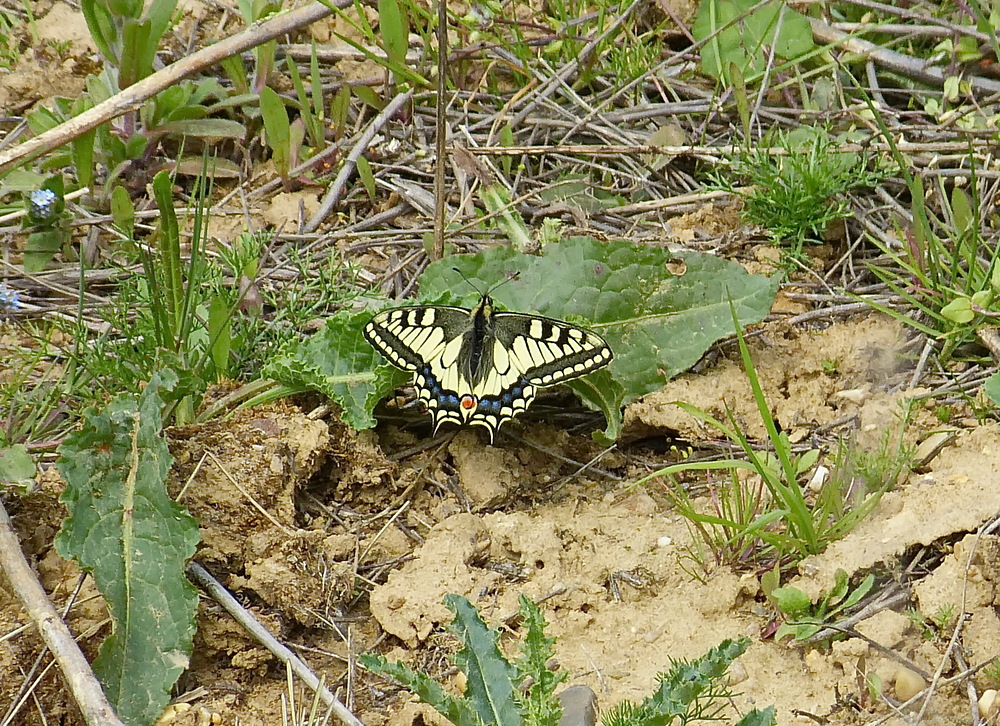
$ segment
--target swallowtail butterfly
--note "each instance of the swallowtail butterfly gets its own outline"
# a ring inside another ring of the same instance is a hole
[[[371,345],[397,367],[414,373],[414,387],[433,418],[435,432],[444,422],[485,427],[492,442],[501,425],[529,406],[538,388],[553,385],[582,376],[608,364],[612,359],[612,351],[605,341],[595,333],[563,321],[535,315],[496,311],[489,295],[484,295],[474,309],[444,306],[415,306],[390,309],[378,314],[364,326],[363,333]]]

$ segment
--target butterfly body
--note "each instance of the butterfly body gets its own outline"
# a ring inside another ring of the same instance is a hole
[[[363,329],[364,337],[395,366],[414,373],[414,387],[434,419],[435,432],[444,422],[481,426],[488,430],[491,442],[502,424],[527,408],[539,387],[554,385],[586,374],[609,363],[613,355],[606,342],[595,333],[559,320],[533,315],[496,311],[490,296],[484,296],[474,309],[445,306],[415,306],[390,309],[375,316]]]

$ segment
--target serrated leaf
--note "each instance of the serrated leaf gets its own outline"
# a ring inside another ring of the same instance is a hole
[[[325,327],[306,341],[288,346],[265,367],[264,374],[290,386],[321,391],[340,406],[343,420],[356,429],[373,428],[375,421],[372,412],[377,402],[397,385],[404,383],[410,377],[387,364],[362,336],[361,329],[371,317],[371,313],[340,311],[326,320]]]
[[[425,674],[413,670],[402,664],[389,662],[383,656],[364,654],[359,657],[362,666],[377,674],[391,678],[412,691],[425,703],[431,706],[455,726],[482,726],[476,714],[465,700],[450,695],[435,681]]]
[[[170,698],[170,689],[187,666],[192,646],[198,595],[183,573],[198,541],[198,523],[167,495],[165,481],[172,459],[161,435],[161,390],[173,387],[177,377],[168,373],[155,375],[139,398],[122,395],[101,412],[88,411],[83,428],[71,434],[60,448],[58,466],[67,485],[61,499],[71,511],[55,541],[58,553],[92,574],[112,616],[112,632],[102,645],[93,667],[118,715],[128,724],[149,724],[158,717]]]
[[[526,690],[516,690],[521,714],[525,723],[534,726],[557,726],[563,713],[562,703],[554,696],[555,688],[569,676],[566,671],[555,672],[547,666],[554,654],[553,645],[556,639],[545,636],[544,629],[547,623],[539,607],[522,593],[519,597],[519,611],[525,632],[525,636],[521,646],[522,655],[515,664],[519,672],[517,682],[530,684]]]
[[[497,633],[486,626],[476,610],[466,598],[450,594],[445,596],[445,605],[456,614],[450,630],[459,638],[463,645],[455,657],[456,665],[465,673],[467,681],[465,698],[485,726],[521,726],[521,719],[517,709],[514,695],[518,670],[507,661],[497,646]]]
[[[657,714],[661,719],[669,719],[685,715],[696,702],[699,697],[708,692],[720,681],[734,660],[744,653],[751,643],[747,637],[735,640],[727,639],[697,659],[690,661],[676,661],[668,672],[658,675],[659,687],[655,693],[643,701],[640,708],[648,712]]]

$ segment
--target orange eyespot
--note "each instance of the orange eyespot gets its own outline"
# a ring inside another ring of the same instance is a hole
[[[473,410],[476,406],[476,397],[471,395],[466,395],[461,398],[460,404],[463,409],[468,410]]]

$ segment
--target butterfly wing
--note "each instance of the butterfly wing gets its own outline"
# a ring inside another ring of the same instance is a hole
[[[611,349],[600,336],[583,328],[550,318],[517,313],[495,313],[492,317],[492,335],[484,344],[487,348],[483,357],[488,366],[481,381],[472,389],[478,403],[471,423],[481,425],[489,429],[492,437],[501,425],[529,406],[538,388],[554,385],[585,375],[609,363],[613,356]]]
[[[395,366],[414,373],[414,384],[418,397],[432,414],[436,430],[444,422],[466,423],[469,416],[473,384],[468,378],[463,361],[470,358],[469,337],[478,309],[472,311],[462,308],[443,306],[415,306],[390,309],[377,315],[364,326],[363,336]]]

